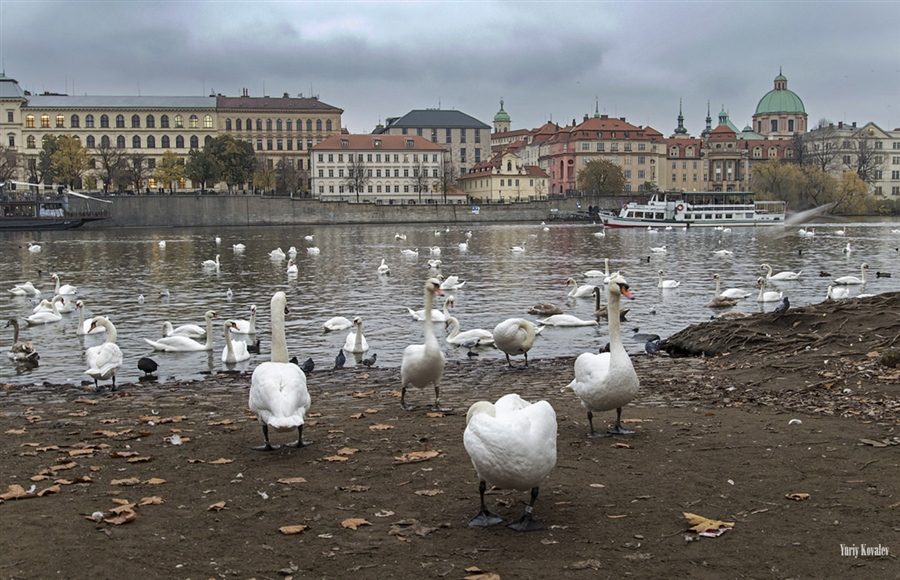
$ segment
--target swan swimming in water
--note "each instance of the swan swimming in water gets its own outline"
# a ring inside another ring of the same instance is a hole
[[[315,255],[316,255],[320,254],[320,250],[318,247],[312,246],[313,247],[308,247],[307,250],[308,254]]]
[[[664,272],[661,268],[658,272],[658,288],[668,289],[680,287],[680,281],[670,280],[663,280]]]
[[[13,285],[15,286],[7,291],[13,295],[20,296],[25,296],[29,295],[34,296],[38,296],[42,293],[29,281],[27,281],[23,284],[19,285]]]
[[[844,276],[836,279],[833,283],[840,285],[864,285],[866,282],[866,271],[869,267],[868,263],[863,263],[860,268],[861,272],[861,277],[859,278],[852,276]]]
[[[759,268],[760,270],[767,269],[766,280],[769,281],[779,281],[798,280],[802,274],[802,270],[798,272],[783,271],[773,275],[773,270],[771,266],[767,264],[761,264]]]
[[[489,331],[482,329],[473,329],[461,332],[459,322],[455,317],[451,316],[445,320],[445,328],[451,328],[450,333],[446,336],[445,341],[450,344],[461,346],[467,343],[473,339],[477,340],[476,346],[490,346],[494,344],[493,334]]]
[[[386,263],[386,262],[385,258],[382,258],[381,263],[377,268],[377,272],[381,275],[389,275],[390,273],[390,268]]]
[[[590,285],[586,285],[579,287],[577,283],[574,278],[570,277],[566,280],[566,286],[572,285],[573,286],[572,290],[568,293],[568,297],[573,298],[589,297],[592,294],[594,286]]]
[[[595,326],[599,323],[595,320],[584,320],[572,315],[564,314],[557,314],[544,319],[537,320],[537,323],[546,326],[572,327],[591,326]]]
[[[76,308],[79,313],[79,322],[76,328],[76,335],[97,334],[102,333],[107,331],[105,326],[101,325],[92,325],[92,319],[86,320],[84,318],[84,302],[80,300],[76,302]]]
[[[197,339],[202,338],[206,336],[206,330],[202,327],[195,324],[185,324],[178,327],[174,328],[171,322],[165,321],[163,325],[162,337],[181,336]]]
[[[235,324],[234,332],[242,334],[256,334],[256,315],[257,307],[254,305],[250,305],[250,311],[251,313],[249,321],[241,319],[233,320]]]
[[[445,358],[440,346],[435,337],[432,326],[432,308],[434,295],[444,295],[440,288],[440,280],[431,277],[425,282],[424,289],[425,316],[424,333],[424,344],[409,345],[404,349],[401,364],[401,407],[405,410],[413,410],[405,401],[406,389],[411,386],[423,388],[430,384],[434,386],[435,400],[432,409],[436,411],[448,411],[452,409],[442,408],[440,402],[440,383],[445,364]]]
[[[250,359],[250,354],[245,341],[241,340],[231,340],[231,330],[236,327],[232,320],[227,320],[224,325],[225,341],[225,346],[222,352],[222,363],[232,364]]]
[[[246,248],[246,246],[242,243],[232,244],[232,248],[234,252],[243,252]]]
[[[452,294],[445,297],[443,305],[443,311],[432,309],[430,309],[432,321],[437,322],[445,322],[450,315],[449,308],[454,306],[455,297]],[[414,311],[410,308],[406,307],[411,316],[417,321],[422,321],[426,320],[426,311],[425,309]],[[442,291],[439,295],[443,295]]]
[[[57,308],[57,304],[63,300],[62,296],[56,295],[50,302],[50,310],[42,310],[25,318],[26,322],[30,325],[35,325],[51,323],[60,321],[62,317]]]
[[[213,349],[212,329],[211,327],[213,318],[219,318],[214,311],[210,310],[205,313],[206,325],[206,343],[200,343],[186,336],[169,336],[153,341],[145,338],[144,340],[156,350],[167,352],[186,352],[209,351]]]
[[[294,261],[292,257],[288,262],[287,268],[286,269],[286,273],[290,276],[294,276],[298,274],[298,268]]]
[[[51,275],[51,279],[55,282],[55,295],[74,295],[77,291],[76,287],[68,284],[60,285],[60,280],[59,275],[55,273]]]
[[[451,275],[444,279],[441,283],[441,290],[445,291],[452,290],[456,290],[462,288],[466,283],[466,281],[460,281],[457,275]]]
[[[493,404],[487,401],[480,401],[473,404],[467,412],[464,436],[464,446],[479,477],[480,512],[468,522],[468,526],[485,527],[502,523],[503,518],[488,511],[484,499],[487,483],[502,488],[531,492],[531,501],[526,508],[525,514],[507,527],[523,532],[543,529],[543,525],[533,518],[533,508],[539,492],[539,487],[557,464],[557,424],[555,411],[546,400],[531,404],[515,394],[507,394]]]
[[[95,389],[99,389],[99,380],[112,379],[112,391],[116,391],[116,374],[123,361],[123,355],[116,343],[117,333],[114,325],[105,317],[99,316],[92,318],[89,333],[97,326],[103,326],[107,332],[107,338],[104,343],[87,349],[85,353],[85,358],[88,368],[85,372],[95,380]]]
[[[283,250],[279,247],[269,252],[269,258],[277,260],[283,260],[286,256]]]
[[[330,319],[323,324],[325,331],[337,331],[346,329],[352,327],[352,321],[345,317],[341,316],[337,316]]]
[[[265,441],[264,445],[252,449],[260,451],[272,451],[280,447],[271,444],[269,438],[269,428],[279,431],[290,431],[297,428],[298,438],[296,442],[285,444],[289,447],[304,447],[312,442],[303,441],[302,433],[305,417],[311,404],[305,373],[295,364],[289,362],[285,331],[285,314],[289,312],[285,293],[280,291],[275,293],[271,301],[272,351],[270,361],[260,364],[252,374],[248,405],[262,426]]]
[[[716,283],[716,295],[719,295],[735,299],[742,299],[750,296],[753,293],[736,288],[729,288],[720,292],[720,277],[718,273],[714,273],[713,278]]]
[[[784,294],[780,291],[766,291],[766,279],[763,277],[758,277],[757,284],[760,288],[757,301],[761,303],[766,302],[781,302]]]
[[[220,265],[220,257],[217,253],[215,260],[205,260],[201,265],[205,268],[214,268],[219,271]]]
[[[5,327],[13,326],[14,336],[12,345],[7,353],[8,358],[18,364],[29,364],[35,366],[39,365],[39,354],[35,349],[30,341],[19,341],[19,324],[17,318],[10,318]]]

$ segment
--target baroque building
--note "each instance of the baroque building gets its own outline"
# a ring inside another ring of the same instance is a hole
[[[797,94],[787,88],[787,79],[780,70],[774,81],[774,88],[763,96],[760,100],[753,116],[753,125],[755,132],[769,139],[791,140],[796,133],[802,135],[808,131],[808,116],[802,101]]]
[[[549,185],[547,173],[538,166],[525,165],[513,147],[498,154],[491,159],[475,165],[467,174],[459,178],[460,189],[475,203],[500,203],[546,199]]]

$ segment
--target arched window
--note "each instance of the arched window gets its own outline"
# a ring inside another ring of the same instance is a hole
[[[321,119],[317,119],[316,122],[316,130],[317,132],[321,132],[322,130],[322,123]]]
[[[140,136],[134,136],[132,140],[132,147],[136,149],[142,148],[141,147],[141,140]]]
[[[237,131],[241,131],[242,129],[242,120],[239,118],[238,117],[235,121],[235,130]]]
[[[286,119],[286,131],[289,132],[293,130],[292,120],[288,119],[287,121]]]
[[[160,127],[163,128],[169,128],[169,119],[168,115],[162,115],[160,121]]]
[[[231,131],[232,129],[232,122],[230,118],[226,118],[225,123],[225,130],[227,131]]]
[[[302,131],[302,119],[297,119],[296,122],[296,129],[298,132]]]
[[[199,120],[197,116],[192,114],[189,118],[189,128],[199,128]]]
[[[332,131],[332,122],[329,118],[327,121],[326,119],[326,131]]]
[[[56,117],[56,127],[59,128],[63,128],[65,125],[65,120],[63,115],[59,113]]]
[[[155,117],[152,115],[147,115],[145,121],[147,129],[148,128],[155,128]]]
[[[282,121],[281,119],[277,119],[276,124],[276,129],[279,133],[280,132],[283,130],[283,126]]]
[[[109,118],[106,114],[102,114],[100,120],[100,124],[101,128],[109,128],[110,126],[109,122]]]
[[[262,131],[263,127],[263,124],[261,119],[257,119],[256,122],[256,130],[258,131]]]
[[[199,147],[199,142],[198,137],[194,135],[195,136],[191,136],[190,141],[190,147],[193,149],[198,149]]]
[[[313,123],[311,119],[307,119],[306,124],[306,130],[309,132],[311,132],[313,128]]]
[[[121,135],[120,134],[117,138],[117,143],[116,147],[124,150],[126,141],[125,142],[125,137]]]
[[[176,136],[176,148],[180,149],[184,148],[184,137],[179,135],[180,136]]]
[[[147,137],[146,145],[148,149],[152,149],[156,147],[155,140],[155,136],[151,135]]]
[[[165,135],[161,137],[161,147],[165,149],[171,148],[170,147],[170,140],[169,136]]]
[[[140,119],[139,115],[136,114],[132,116],[131,121],[131,127],[134,128],[140,128],[141,124],[140,123]]]
[[[79,128],[80,126],[80,119],[78,115],[73,114],[70,119],[70,127],[75,128]]]
[[[206,135],[204,139],[204,145],[208,145],[212,138],[210,135]]]
[[[266,122],[266,131],[272,131],[272,121],[271,119],[267,119]]]
[[[110,140],[108,136],[104,135],[101,138],[101,147],[105,148],[109,148],[110,146]]]
[[[33,114],[27,114],[26,117],[25,121],[26,128],[34,128],[35,126],[35,118]]]
[[[95,120],[93,115],[92,114],[88,114],[85,118],[85,127],[88,128],[94,128],[95,126]]]
[[[508,161],[507,164],[507,172],[511,172],[512,170],[512,166],[510,161]]]
[[[50,119],[49,115],[45,114],[41,116],[41,127],[44,128],[49,128],[50,126]]]
[[[174,120],[175,124],[175,128],[183,128],[184,124],[182,114],[181,116],[180,114],[175,116]]]
[[[89,148],[95,148],[95,140],[94,136],[90,135],[86,137],[86,146]]]
[[[211,115],[206,115],[204,116],[203,123],[203,127],[207,129],[212,129],[213,127],[213,121]]]
[[[252,129],[252,122],[250,118],[248,118],[247,120],[246,118],[245,129],[247,131],[251,131]]]
[[[124,128],[125,126],[124,116],[120,114],[116,116],[116,128]]]
[[[31,135],[29,135],[26,140],[26,147],[32,149],[36,148],[36,141],[35,136]]]

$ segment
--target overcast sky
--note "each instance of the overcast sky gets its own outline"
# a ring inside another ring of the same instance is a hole
[[[801,2],[752,0],[705,2],[408,2],[166,1],[0,0],[0,54],[6,75],[16,79],[23,89],[83,95],[238,95],[247,87],[251,96],[318,95],[323,102],[344,109],[343,124],[353,133],[370,133],[380,120],[424,108],[458,109],[490,125],[502,97],[514,129],[535,127],[551,120],[563,125],[593,112],[598,97],[600,111],[671,135],[682,98],[686,128],[695,137],[702,131],[709,101],[714,121],[723,105],[739,128],[749,124],[759,99],[770,89],[781,67],[792,90],[802,98],[812,126],[820,119],[864,123],[873,121],[885,129],[900,128],[900,1]]]

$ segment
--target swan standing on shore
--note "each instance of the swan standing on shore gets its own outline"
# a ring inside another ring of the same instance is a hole
[[[482,329],[473,329],[461,332],[459,321],[454,317],[450,315],[445,322],[445,328],[451,328],[450,333],[446,336],[445,341],[450,344],[461,346],[474,339],[478,341],[475,346],[492,346],[494,343],[493,334],[489,331]]]
[[[533,518],[533,508],[539,492],[539,487],[556,465],[557,451],[557,424],[555,411],[546,400],[532,404],[525,401],[517,394],[507,394],[493,404],[487,401],[480,401],[473,404],[467,412],[464,445],[478,475],[481,506],[479,513],[468,522],[468,526],[485,527],[502,523],[503,518],[492,513],[486,507],[484,496],[488,482],[497,487],[522,491],[531,491],[531,501],[526,508],[524,515],[507,526],[521,532],[543,529],[543,525]]]
[[[845,286],[838,286],[836,287],[829,285],[827,292],[826,300],[840,300],[844,299],[849,298],[850,294],[850,290]]]
[[[231,364],[247,360],[251,357],[246,342],[241,340],[231,340],[231,330],[236,327],[232,320],[227,320],[224,325],[225,341],[225,346],[222,353],[222,363]]]
[[[186,336],[181,336],[177,335],[164,337],[156,341],[153,341],[145,338],[144,340],[156,350],[167,352],[186,352],[209,351],[213,349],[212,326],[212,318],[219,318],[214,311],[210,310],[205,313],[206,327],[206,344],[197,342],[197,341]]]
[[[117,333],[114,325],[106,317],[98,316],[90,320],[89,334],[97,325],[105,328],[108,335],[106,340],[103,344],[92,347],[86,350],[85,357],[88,369],[84,372],[95,380],[95,389],[99,389],[99,380],[112,379],[112,391],[116,391],[116,374],[123,361],[123,355],[116,343]]]
[[[275,293],[271,301],[271,321],[272,337],[271,360],[258,366],[252,374],[248,405],[262,426],[265,442],[263,446],[252,448],[259,451],[271,451],[279,448],[279,445],[272,445],[269,440],[269,428],[280,431],[298,430],[298,438],[296,442],[285,444],[289,447],[302,447],[311,443],[303,440],[302,433],[305,416],[311,406],[311,401],[304,372],[295,364],[289,362],[285,331],[285,315],[289,312],[285,293],[280,291]]]
[[[636,396],[639,386],[639,380],[629,356],[622,342],[619,318],[620,296],[633,299],[629,286],[623,277],[615,275],[607,287],[607,295],[609,314],[609,352],[595,353],[583,353],[576,359],[574,367],[575,378],[564,390],[572,390],[581,400],[583,406],[587,411],[590,428],[589,438],[604,437],[613,434],[629,434],[634,433],[621,428],[621,410]],[[617,415],[615,426],[606,433],[596,433],[593,424],[593,411],[606,411],[616,409]]]
[[[533,346],[537,333],[535,325],[529,321],[521,318],[511,318],[501,322],[494,328],[492,335],[496,346],[505,353],[509,368],[514,368],[509,356],[524,355],[525,362],[524,366],[528,367],[527,353]]]
[[[39,354],[34,348],[30,341],[19,341],[19,324],[17,318],[10,318],[5,327],[13,326],[14,336],[12,345],[7,353],[8,358],[18,364],[29,364],[35,366],[39,365]]]
[[[424,300],[425,304],[424,313],[424,344],[416,344],[407,346],[403,352],[401,366],[401,407],[405,410],[413,410],[404,400],[408,386],[423,388],[429,384],[433,385],[435,393],[435,401],[432,408],[436,411],[451,411],[441,407],[440,402],[440,383],[445,364],[445,357],[434,335],[432,321],[432,306],[435,295],[444,295],[440,288],[440,280],[431,277],[424,284]]]
[[[356,331],[349,333],[345,340],[343,348],[345,351],[353,353],[363,353],[369,350],[367,342],[362,332],[362,317],[356,316],[351,325],[356,328]]]

